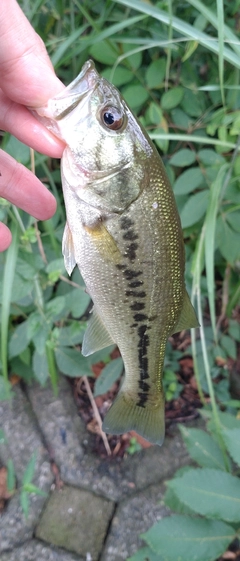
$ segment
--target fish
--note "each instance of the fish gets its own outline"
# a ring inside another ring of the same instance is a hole
[[[198,321],[185,287],[184,274],[185,261],[183,237],[180,220],[172,189],[159,153],[141,124],[133,114],[118,90],[98,73],[93,61],[89,60],[84,65],[79,75],[66,89],[37,110],[38,117],[55,135],[66,143],[61,162],[62,185],[66,211],[66,222],[62,246],[65,266],[69,276],[77,264],[93,303],[93,308],[82,343],[82,355],[87,356],[114,343],[119,348],[125,367],[124,379],[117,396],[107,413],[103,422],[103,431],[112,434],[121,434],[133,430],[153,444],[162,445],[165,431],[164,397],[162,381],[165,351],[168,337],[184,329],[198,327]]]

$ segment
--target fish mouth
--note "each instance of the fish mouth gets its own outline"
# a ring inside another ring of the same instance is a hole
[[[95,90],[98,84],[100,79],[95,67],[93,60],[88,60],[83,66],[81,72],[77,77],[70,85],[66,87],[64,91],[57,95],[52,101],[57,102],[54,108],[53,114],[53,118],[57,121],[59,121],[66,117],[83,99]]]

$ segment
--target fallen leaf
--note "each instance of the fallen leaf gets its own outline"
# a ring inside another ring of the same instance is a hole
[[[7,488],[7,469],[4,467],[3,466],[0,470],[0,499],[6,500],[10,498],[13,495],[14,491],[9,492]]]
[[[143,447],[141,448],[147,448],[153,445],[137,433],[134,431],[130,431],[129,435],[130,434],[132,438],[136,438],[137,442]]]

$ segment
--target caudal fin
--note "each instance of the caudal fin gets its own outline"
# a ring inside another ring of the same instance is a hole
[[[164,400],[159,401],[155,407],[153,406],[143,407],[139,406],[122,391],[121,390],[116,399],[110,408],[105,417],[102,428],[104,432],[112,434],[122,434],[131,430],[135,431],[144,438],[154,444],[162,445],[164,439],[165,429],[164,404]]]

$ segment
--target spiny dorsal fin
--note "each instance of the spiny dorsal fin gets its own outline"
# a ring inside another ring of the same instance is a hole
[[[63,236],[62,243],[62,252],[64,257],[64,261],[65,267],[70,276],[73,270],[76,265],[76,262],[74,252],[74,247],[71,232],[69,228],[68,223],[66,223]]]
[[[186,290],[185,291],[183,299],[183,305],[181,313],[176,325],[174,327],[171,333],[171,335],[175,333],[179,332],[185,329],[187,329],[199,327],[199,323],[196,314]]]
[[[92,354],[95,352],[100,350],[113,344],[114,342],[111,336],[107,330],[100,317],[94,308],[92,314],[88,322],[87,328],[83,338],[82,351],[83,356],[87,356]]]

